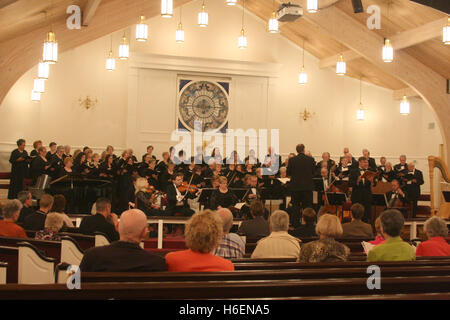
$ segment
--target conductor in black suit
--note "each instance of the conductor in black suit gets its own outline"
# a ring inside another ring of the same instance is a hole
[[[368,159],[364,157],[360,157],[358,160],[359,165],[358,168],[351,171],[349,179],[349,184],[352,188],[352,192],[351,199],[352,203],[360,203],[365,207],[363,221],[366,222],[370,222],[371,213],[372,195],[371,187],[374,182],[374,179],[368,179],[362,178],[363,174],[369,169],[369,163]]]
[[[312,207],[313,199],[313,190],[314,188],[313,177],[315,169],[315,163],[313,158],[305,155],[305,147],[302,143],[296,146],[297,155],[289,160],[287,170],[287,175],[291,177],[290,185],[292,193],[292,205],[304,208]]]
[[[421,193],[420,186],[424,184],[423,175],[421,171],[415,168],[414,163],[409,163],[407,167],[407,173],[404,178],[405,184],[405,188],[407,196],[407,201],[411,202],[412,208],[412,217],[414,218],[416,217],[418,201]]]

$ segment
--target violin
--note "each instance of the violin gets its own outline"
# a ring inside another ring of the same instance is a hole
[[[151,185],[150,185],[143,191],[151,195],[152,194],[155,192],[155,187]]]
[[[184,181],[181,185],[176,188],[182,193],[187,192],[194,194],[198,191],[198,189],[195,185],[191,185],[186,181]]]

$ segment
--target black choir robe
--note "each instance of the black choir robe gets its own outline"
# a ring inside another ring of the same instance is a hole
[[[28,158],[28,154],[26,150],[20,151],[16,149],[11,152],[9,161],[11,164],[11,170],[10,183],[8,193],[8,199],[16,199],[18,193],[24,189],[24,180],[26,177],[28,170],[28,164],[27,160]]]
[[[363,220],[366,222],[370,222],[371,213],[372,195],[371,186],[372,188],[372,183],[366,179],[362,179],[358,184],[357,181],[358,177],[362,175],[365,170],[359,168],[351,171],[349,179],[349,185],[353,188],[351,198],[352,203],[359,203],[363,205],[365,209],[364,216]]]
[[[46,169],[49,165],[48,161],[41,158],[41,156],[38,156],[32,160],[30,168],[31,177],[33,182],[33,186],[36,182],[38,177],[42,175],[42,174],[46,174],[48,168]]]

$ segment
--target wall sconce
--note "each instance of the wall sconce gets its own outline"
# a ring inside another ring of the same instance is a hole
[[[84,100],[81,98],[78,99],[80,105],[85,107],[86,109],[90,109],[90,108],[95,106],[96,105],[98,101],[97,98],[93,99],[92,99],[88,96],[86,96],[86,98]]]
[[[315,112],[311,113],[305,108],[306,109],[302,112],[300,112],[301,119],[302,117],[304,121],[308,121],[307,120],[315,115]]]

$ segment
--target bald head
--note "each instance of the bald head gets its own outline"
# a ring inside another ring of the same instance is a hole
[[[147,230],[147,219],[145,214],[141,210],[135,209],[124,211],[120,217],[119,228],[120,240],[123,241],[139,243],[145,237]]]
[[[217,211],[222,221],[223,229],[224,234],[230,233],[229,232],[232,226],[233,220],[233,216],[230,210],[225,208],[222,208]]]

